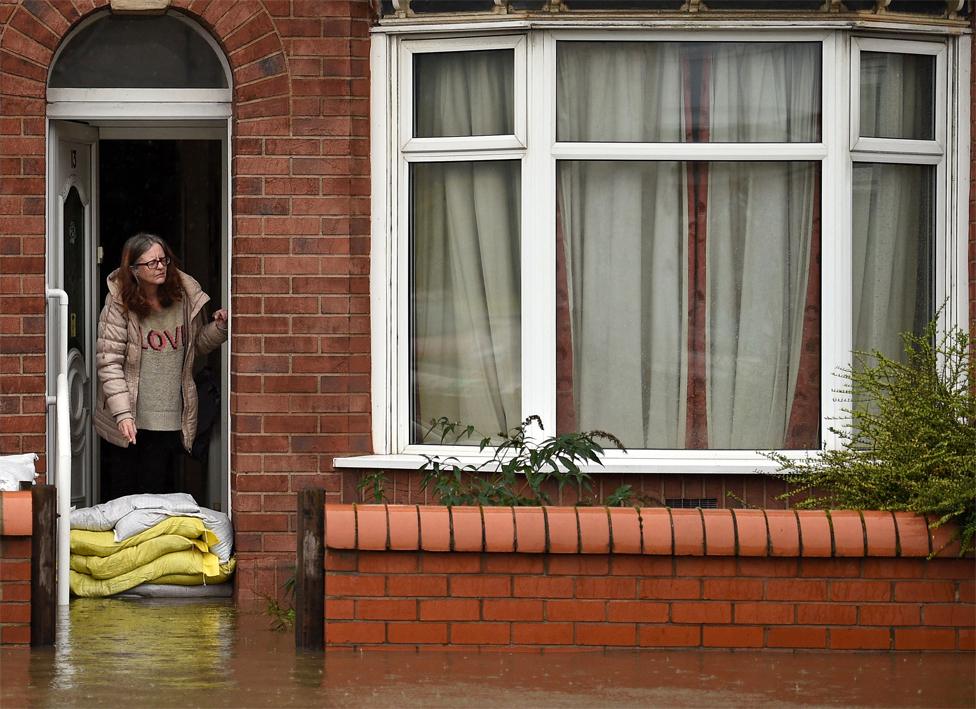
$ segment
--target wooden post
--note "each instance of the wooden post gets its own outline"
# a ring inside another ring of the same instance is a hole
[[[31,646],[54,645],[56,636],[57,602],[57,580],[56,569],[57,547],[57,491],[53,485],[32,486],[32,512],[31,569]]]
[[[296,650],[324,650],[324,600],[325,593],[324,552],[325,490],[320,488],[300,490],[298,501],[296,584],[296,617],[295,628]]]

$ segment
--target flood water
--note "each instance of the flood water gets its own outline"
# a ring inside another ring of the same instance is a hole
[[[340,651],[295,654],[293,633],[272,631],[264,614],[238,611],[230,601],[187,601],[78,599],[62,614],[55,648],[0,648],[0,707],[20,707],[456,707],[717,707],[721,706],[972,707],[976,702],[973,654],[888,654],[624,651],[542,655],[521,653]]]

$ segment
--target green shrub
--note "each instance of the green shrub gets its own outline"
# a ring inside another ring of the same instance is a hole
[[[902,333],[906,356],[903,362],[891,359],[878,352],[855,353],[854,366],[839,372],[846,383],[841,392],[849,402],[850,428],[830,428],[843,442],[838,450],[823,450],[813,457],[795,460],[781,454],[767,454],[782,467],[779,474],[789,482],[790,491],[783,498],[808,495],[797,507],[904,510],[933,516],[932,528],[953,520],[959,524],[964,552],[972,548],[976,527],[976,394],[974,390],[974,364],[969,336],[957,327],[940,335],[933,320],[920,335]]]

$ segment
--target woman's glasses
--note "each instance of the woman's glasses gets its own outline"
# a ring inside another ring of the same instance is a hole
[[[133,263],[132,268],[136,268],[140,266],[153,270],[170,265],[171,257],[163,257],[143,262]]]

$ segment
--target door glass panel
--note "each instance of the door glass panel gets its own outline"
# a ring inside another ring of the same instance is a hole
[[[226,78],[219,60],[208,42],[189,24],[170,16],[140,17],[109,15],[82,29],[69,42],[57,60],[49,84],[51,88],[227,88]]]
[[[875,52],[862,52],[860,56],[860,136],[867,137],[929,140],[934,138],[935,98],[935,57],[930,55],[917,55]]]
[[[63,234],[64,288],[68,295],[69,316],[68,329],[68,349],[79,349],[84,355],[86,350],[85,345],[86,321],[85,316],[85,253],[86,246],[85,221],[85,209],[76,187],[71,187],[63,207]]]

